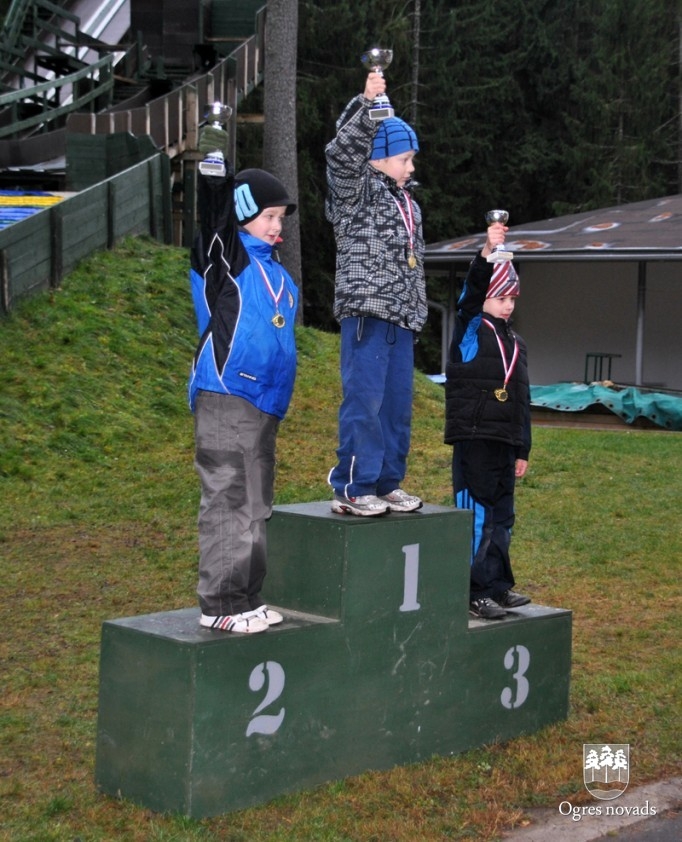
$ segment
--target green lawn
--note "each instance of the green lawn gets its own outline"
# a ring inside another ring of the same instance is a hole
[[[519,588],[537,601],[573,610],[574,631],[570,718],[529,737],[384,772],[372,772],[285,797],[257,808],[203,821],[161,815],[97,793],[93,776],[100,632],[102,620],[191,606],[195,603],[197,481],[193,468],[193,430],[184,390],[196,332],[187,288],[187,252],[142,240],[127,240],[114,251],[84,262],[60,290],[23,303],[0,326],[3,365],[0,398],[0,545],[2,580],[0,656],[2,663],[0,782],[1,840],[26,842],[216,840],[247,842],[427,842],[446,839],[498,840],[503,830],[523,822],[529,808],[590,801],[582,782],[582,743],[611,741],[631,744],[631,786],[682,773],[680,620],[682,441],[679,433],[619,428],[607,431],[536,428],[529,472],[519,486],[513,551]],[[329,499],[326,476],[334,460],[338,398],[338,337],[308,328],[298,330],[300,365],[294,400],[279,437],[277,503]],[[443,389],[417,374],[413,438],[407,487],[432,503],[450,505],[449,449],[442,444]]]

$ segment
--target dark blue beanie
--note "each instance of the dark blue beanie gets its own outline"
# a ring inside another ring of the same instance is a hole
[[[389,117],[381,122],[374,138],[370,160],[377,160],[387,158],[410,151],[419,152],[419,146],[415,131],[404,121],[397,117]]]

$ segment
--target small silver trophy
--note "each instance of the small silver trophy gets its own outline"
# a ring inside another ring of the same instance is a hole
[[[487,258],[487,262],[498,262],[511,261],[514,257],[513,252],[505,248],[503,244],[497,244]],[[485,220],[489,226],[494,223],[499,223],[506,225],[509,218],[509,211],[498,209],[488,211],[485,215]]]
[[[224,176],[226,172],[224,155],[222,150],[217,149],[207,153],[202,161],[198,165],[199,170],[203,175],[210,176]],[[210,124],[213,128],[224,129],[232,113],[232,108],[228,105],[223,105],[220,101],[215,101],[209,106],[204,115],[204,118],[211,121]]]
[[[375,47],[365,52],[361,57],[361,61],[367,70],[375,72],[383,76],[384,69],[389,66],[393,58],[393,50]],[[377,121],[381,121],[394,116],[394,110],[388,97],[384,93],[376,96],[370,109],[369,115],[372,120]]]

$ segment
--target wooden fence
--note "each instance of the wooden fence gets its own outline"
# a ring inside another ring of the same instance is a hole
[[[59,286],[64,275],[74,269],[77,263],[97,250],[109,249],[124,236],[132,234],[147,235],[166,243],[172,241],[172,229],[169,158],[161,152],[104,181],[63,200],[22,221],[0,231],[1,307],[6,314],[19,298]]]

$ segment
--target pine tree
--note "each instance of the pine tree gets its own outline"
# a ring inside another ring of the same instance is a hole
[[[616,0],[593,0],[578,4],[573,52],[575,76],[566,104],[566,136],[562,149],[566,170],[564,190],[555,203],[556,211],[562,213],[622,203],[677,192],[678,137],[675,116],[678,112],[679,81],[677,64],[678,32],[668,24],[676,18],[677,0],[650,0],[646,4]]]
[[[427,243],[483,230],[485,210],[499,205],[509,208],[513,225],[554,215],[678,192],[681,156],[679,42],[680,0],[470,0],[454,4],[451,0],[379,0],[370,4],[342,0],[299,3],[298,101],[299,173],[303,262],[306,269],[306,321],[333,330],[334,241],[331,227],[324,218],[325,174],[324,150],[343,105],[364,87],[364,72],[358,57],[369,46],[377,44],[394,49],[394,61],[386,72],[388,92],[397,114],[413,124],[420,141],[416,175]],[[429,294],[448,296],[437,281],[429,280]],[[419,13],[419,40],[414,44],[415,12]]]

